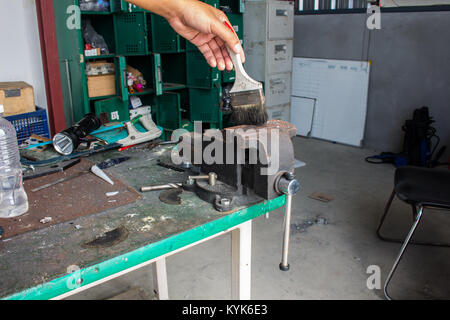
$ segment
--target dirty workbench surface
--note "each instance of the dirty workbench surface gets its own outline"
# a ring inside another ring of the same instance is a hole
[[[79,286],[83,286],[187,245],[256,217],[284,205],[284,197],[260,203],[248,209],[243,208],[232,213],[220,213],[213,209],[212,205],[203,201],[191,192],[185,192],[181,195],[182,205],[168,205],[159,200],[159,192],[144,193],[142,198],[133,203],[106,211],[17,236],[0,242],[0,297],[42,299],[53,298]],[[108,171],[118,177],[125,183],[138,190],[141,186],[182,181],[183,174],[156,165],[157,158],[168,154],[169,147],[160,147],[150,151],[143,151],[135,148],[125,152],[109,151],[88,158],[96,162],[115,157],[130,156],[131,159]],[[113,230],[122,232],[111,247],[84,246],[89,242],[100,237]],[[80,268],[79,281],[73,284],[67,271]]]

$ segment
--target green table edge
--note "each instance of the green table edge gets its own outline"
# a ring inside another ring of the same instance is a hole
[[[158,242],[149,244],[130,252],[80,270],[77,275],[71,274],[55,279],[41,285],[7,296],[2,300],[46,300],[54,298],[107,277],[138,265],[217,234],[279,208],[285,205],[285,197],[284,195],[272,200],[262,202],[245,209],[218,219],[184,232],[159,241]],[[82,284],[77,286],[75,282],[80,278],[82,279]],[[68,287],[69,283],[71,288]]]

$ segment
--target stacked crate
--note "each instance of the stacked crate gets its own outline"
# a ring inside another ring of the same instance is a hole
[[[76,122],[89,112],[94,112],[104,120],[113,121],[126,121],[130,119],[130,111],[131,102],[139,98],[144,106],[150,106],[154,122],[165,129],[163,139],[169,139],[173,131],[179,128],[193,130],[193,121],[201,121],[205,123],[204,128],[223,128],[224,122],[220,107],[223,87],[234,81],[234,72],[221,72],[216,68],[210,68],[199,50],[176,33],[165,19],[122,0],[111,0],[107,11],[91,11],[81,10],[81,20],[83,24],[89,19],[95,31],[103,37],[110,52],[92,56],[86,52],[82,28],[70,29],[66,28],[67,8],[72,5],[79,5],[81,0],[53,0],[55,11],[55,20],[57,27],[58,51],[60,56],[63,93],[66,117]],[[87,85],[93,81],[86,74],[87,64],[92,62],[114,65],[114,71],[107,79],[115,78],[111,81],[109,93],[93,95]],[[241,40],[243,39],[243,0],[204,0],[209,4],[223,10],[228,16]],[[128,66],[139,71],[146,81],[146,87],[142,92],[129,91],[127,80]],[[73,115],[68,114],[73,109]]]
[[[293,38],[294,22],[294,3],[285,1],[255,0],[246,0],[246,10],[244,16],[244,40],[246,44],[246,62],[245,67],[249,75],[253,78],[264,83],[266,98],[266,105],[268,113],[270,119],[277,119],[290,121],[290,105],[292,85]]]

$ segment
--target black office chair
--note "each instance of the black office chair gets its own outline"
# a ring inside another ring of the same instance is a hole
[[[450,171],[416,167],[406,166],[396,169],[395,176],[394,189],[389,199],[377,230],[378,237],[385,241],[396,242],[403,242],[400,252],[386,280],[384,287],[384,294],[387,299],[391,300],[387,290],[389,283],[395,272],[408,244],[427,245],[445,247],[450,247],[450,244],[410,241],[422,217],[425,208],[429,208],[450,210]],[[405,240],[384,237],[381,233],[381,229],[395,196],[401,200],[411,205],[414,222]]]

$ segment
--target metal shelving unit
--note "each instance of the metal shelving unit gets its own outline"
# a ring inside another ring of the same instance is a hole
[[[287,1],[257,0],[246,0],[246,10],[244,16],[244,39],[246,46],[250,50],[245,50],[247,62],[245,67],[251,77],[264,83],[266,98],[266,106],[270,119],[277,119],[290,121],[290,106],[292,86],[293,37],[294,31],[294,3]]]

